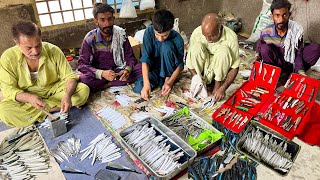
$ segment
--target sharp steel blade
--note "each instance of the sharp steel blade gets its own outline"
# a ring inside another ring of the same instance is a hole
[[[314,95],[315,88],[313,88],[309,98],[308,101],[308,102],[312,102],[311,101]]]
[[[109,162],[108,161],[108,166],[116,168],[121,169],[134,170],[132,169],[127,167],[120,164]]]

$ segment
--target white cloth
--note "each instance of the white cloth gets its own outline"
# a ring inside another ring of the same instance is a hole
[[[113,56],[115,64],[116,64],[118,69],[123,69],[126,67],[126,63],[124,60],[124,53],[123,44],[126,40],[126,33],[124,29],[118,26],[114,25],[113,28],[113,32],[111,48],[113,52]]]
[[[200,75],[197,74],[193,76],[191,83],[190,90],[193,98],[199,98],[203,100],[207,98],[208,96],[207,89],[206,91],[206,86]]]
[[[317,63],[313,65],[310,69],[315,71],[320,72],[320,57],[317,62],[315,62]]]
[[[293,64],[294,64],[295,56],[295,52],[297,48],[298,50],[299,41],[302,39],[303,35],[303,27],[294,21],[290,20],[289,20],[287,33],[286,38],[284,44],[284,50],[285,48],[284,57],[285,61],[289,62]]]

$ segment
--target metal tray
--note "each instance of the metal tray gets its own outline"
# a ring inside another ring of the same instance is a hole
[[[273,138],[279,143],[282,141],[286,141],[287,145],[287,152],[291,153],[292,157],[292,161],[294,164],[295,159],[296,159],[301,148],[299,145],[280,134],[264,125],[259,123],[259,122],[252,121],[251,124],[246,131],[242,137],[241,137],[236,145],[237,150],[246,155],[250,158],[259,163],[263,165],[277,173],[282,176],[287,176],[291,169],[291,167],[288,172],[285,172],[275,169],[271,166],[263,161],[258,160],[258,159],[245,149],[243,148],[242,147],[246,139],[246,135],[251,131],[253,127],[256,128],[258,127],[262,132],[270,134],[273,134]]]
[[[169,179],[173,177],[188,167],[194,160],[197,154],[195,150],[186,143],[178,136],[172,131],[158,120],[154,118],[149,117],[144,120],[137,123],[121,131],[120,134],[121,140],[124,145],[133,153],[136,158],[140,160],[143,165],[158,179]],[[137,153],[123,138],[134,130],[138,127],[136,126],[148,124],[146,123],[152,124],[156,127],[155,129],[157,133],[158,133],[169,139],[170,140],[166,142],[171,145],[172,150],[174,150],[178,148],[178,147],[182,149],[184,153],[184,156],[179,159],[178,161],[181,165],[180,169],[176,169],[170,173],[166,175],[160,175],[157,173],[143,160],[140,157]]]
[[[220,131],[216,129],[216,128],[200,117],[195,113],[191,110],[189,110],[189,114],[190,114],[192,118],[196,119],[196,120],[200,125],[206,129],[210,130],[211,132],[216,133],[220,132]],[[197,152],[197,156],[202,155],[208,152],[221,144],[222,140],[222,138],[221,138],[210,144],[205,148],[198,151]],[[174,133],[175,131],[169,127],[167,128],[171,129]],[[169,119],[172,117],[169,117],[165,119]],[[164,118],[163,120],[165,120]]]

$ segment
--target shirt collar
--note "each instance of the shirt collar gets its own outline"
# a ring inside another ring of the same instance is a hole
[[[96,41],[99,42],[103,42],[103,40],[100,29],[101,28],[97,28],[97,32]]]

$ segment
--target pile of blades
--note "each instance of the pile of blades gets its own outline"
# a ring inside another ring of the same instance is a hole
[[[103,133],[101,133],[93,140],[89,143],[89,146],[79,152],[83,154],[80,159],[82,161],[88,157],[93,159],[91,165],[93,165],[96,159],[100,160],[102,164],[103,163],[104,163],[112,161],[117,159],[121,157],[120,148],[119,148],[112,142],[112,138],[111,136],[107,137],[108,136]]]
[[[122,95],[116,95],[115,97],[117,102],[119,102],[121,106],[128,107],[131,101],[132,103],[133,101],[137,100],[124,94],[120,94]]]
[[[254,127],[251,132],[247,134],[246,139],[244,143],[242,148],[245,148],[248,152],[252,153],[253,156],[262,161],[270,165],[275,169],[285,172],[288,172],[291,167],[292,167],[293,163],[291,153],[287,153],[287,143],[284,141],[282,141],[278,144],[277,140],[275,138],[274,139],[272,134],[265,133],[265,134],[259,129],[257,129],[257,131]]]
[[[194,161],[196,162],[191,166],[189,166],[188,171],[188,177],[197,180],[202,180],[204,179],[209,180],[231,179],[238,180],[242,179],[251,180],[255,180],[257,176],[256,172],[256,168],[254,163],[246,158],[237,158],[229,155],[223,154],[225,155],[216,155],[212,157],[203,157]]]
[[[172,150],[171,145],[166,143],[166,142],[170,140],[161,135],[157,135],[152,123],[150,128],[148,123],[143,126],[137,126],[137,128],[128,135],[124,137],[125,140],[137,153],[153,170],[161,175],[165,175],[171,172],[180,167],[180,163],[178,161],[180,157],[184,156],[184,152],[179,148]]]
[[[214,132],[207,128],[207,127],[191,114],[189,114],[189,111],[187,107],[184,107],[183,109],[169,118],[163,120],[162,123],[163,123],[173,131],[186,142],[195,150],[197,151],[205,148],[212,143],[215,142],[221,138],[223,134],[219,132]]]
[[[111,125],[113,129],[118,129],[122,127],[127,124],[127,122],[125,116],[118,111],[113,109],[110,107],[106,107],[97,112],[98,116],[102,117],[103,118]]]
[[[66,112],[60,112],[62,111],[58,112],[52,114],[56,119],[65,120],[66,125],[68,122],[69,124],[69,118],[68,120],[69,114]],[[48,116],[39,126],[39,128],[49,128],[51,123],[51,121]]]
[[[65,160],[69,161],[68,157],[76,156],[80,152],[81,144],[80,139],[77,138],[73,135],[70,137],[65,141],[63,141],[59,142],[56,149],[51,150],[51,155],[55,157],[59,162],[63,162]]]
[[[31,179],[36,177],[42,175],[46,174],[51,171],[50,162],[50,158],[46,150],[42,139],[35,127],[31,126],[32,127],[23,128],[19,129],[12,135],[6,138],[0,145],[0,175],[6,179]]]

